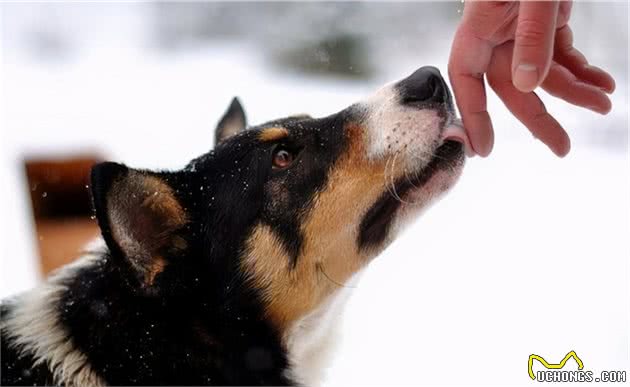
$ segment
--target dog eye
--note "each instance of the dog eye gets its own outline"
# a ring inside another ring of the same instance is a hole
[[[293,161],[295,156],[293,152],[284,147],[279,146],[275,149],[273,153],[272,163],[273,167],[277,169],[283,169],[289,167]]]

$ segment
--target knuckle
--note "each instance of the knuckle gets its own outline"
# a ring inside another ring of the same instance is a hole
[[[556,35],[560,37],[569,44],[573,44],[573,31],[569,26],[568,24],[556,30]]]
[[[519,22],[515,35],[516,44],[522,47],[539,47],[545,44],[546,33],[548,29],[544,24],[536,20],[524,20]]]
[[[571,30],[568,25],[556,30],[555,40],[556,50],[563,52],[568,53],[574,50],[573,45],[573,34]]]

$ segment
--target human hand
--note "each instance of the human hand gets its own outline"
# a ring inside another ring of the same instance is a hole
[[[448,70],[457,104],[473,148],[477,154],[485,157],[491,152],[494,140],[493,126],[487,110],[484,77],[485,73],[489,84],[513,115],[558,156],[565,156],[570,150],[570,138],[559,123],[547,112],[543,103],[533,91],[539,86],[555,97],[602,114],[608,113],[612,106],[607,94],[615,90],[615,80],[606,72],[589,64],[584,56],[573,45],[573,35],[568,23],[572,4],[568,1],[539,1],[505,2],[466,1],[462,19],[458,27],[452,46]]]

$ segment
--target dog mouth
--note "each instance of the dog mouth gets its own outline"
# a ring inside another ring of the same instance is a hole
[[[427,185],[433,176],[439,172],[445,171],[454,173],[463,166],[466,154],[469,152],[469,142],[466,136],[462,136],[449,130],[447,133],[449,137],[443,138],[442,143],[435,151],[429,163],[417,171],[399,177],[394,181],[393,188],[394,195],[391,195],[391,199],[399,203],[404,203],[406,197],[408,192],[421,189]]]
[[[443,173],[447,175],[447,180],[454,181],[463,167],[466,155],[474,154],[468,138],[460,120],[448,117],[443,127],[440,139],[441,143],[434,152],[429,162],[420,169],[411,173],[398,177],[381,195],[367,212],[360,225],[359,244],[361,248],[379,247],[383,245],[398,211],[403,206],[417,204],[407,199],[415,192],[418,192],[433,185],[431,181],[436,175]],[[439,190],[438,186],[430,188]]]
[[[475,153],[473,149],[469,138],[463,126],[461,119],[455,118],[449,118],[444,126],[442,130],[441,138],[445,143],[450,141],[459,143],[462,147],[466,156],[471,157],[475,155]]]
[[[474,155],[470,141],[465,130],[462,125],[461,120],[449,114],[443,124],[439,141],[441,143],[433,153],[432,157],[428,163],[418,170],[399,177],[393,182],[393,192],[392,199],[402,202],[409,191],[423,188],[431,179],[435,174],[441,171],[452,172],[454,173],[463,166],[465,157]]]
[[[386,176],[385,189],[367,211],[361,221],[359,232],[359,245],[361,249],[380,250],[393,238],[389,230],[395,222],[397,230],[399,225],[450,188],[456,181],[463,167],[466,155],[473,156],[474,152],[461,120],[457,119],[449,87],[436,68],[427,66],[417,70],[409,76],[393,85],[394,92],[389,95],[385,92],[372,102],[377,107],[372,117],[376,117],[370,125],[377,140],[371,143],[385,143],[381,155],[393,157],[391,164],[395,165],[396,157],[401,154],[403,162],[399,164],[396,177]],[[395,123],[390,130],[389,122]],[[392,94],[397,98],[388,98]],[[385,104],[384,108],[377,104]]]

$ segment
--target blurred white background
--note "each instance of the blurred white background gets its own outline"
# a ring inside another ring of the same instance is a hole
[[[527,358],[533,352],[554,363],[574,349],[590,370],[629,369],[630,167],[628,153],[628,3],[575,3],[571,22],[577,46],[592,63],[608,70],[617,80],[612,113],[603,117],[542,95],[547,107],[572,135],[573,149],[565,159],[558,159],[523,128],[491,94],[489,107],[496,131],[495,150],[488,159],[471,158],[458,186],[367,268],[351,297],[343,324],[343,339],[326,384],[528,384]],[[251,124],[303,111],[323,116],[350,105],[388,81],[404,77],[421,65],[432,64],[445,71],[450,42],[460,15],[461,3],[267,3],[251,4],[197,3],[17,3],[0,5],[2,29],[0,152],[2,228],[2,296],[27,288],[40,280],[28,191],[21,161],[31,155],[57,157],[95,150],[110,159],[145,168],[177,168],[211,148],[213,127],[234,94],[242,98]]]

